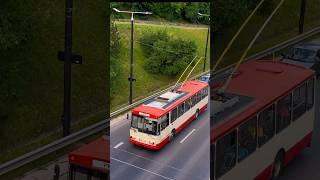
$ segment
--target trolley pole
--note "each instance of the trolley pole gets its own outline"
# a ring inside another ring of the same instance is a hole
[[[301,0],[300,12],[299,27],[299,34],[302,34],[304,31],[304,22],[305,16],[306,4],[306,0]]]
[[[70,134],[71,114],[71,69],[72,63],[78,64],[82,64],[82,57],[79,55],[74,55],[72,52],[72,16],[73,4],[73,0],[66,0],[65,3],[65,33],[64,52],[59,51],[58,54],[58,59],[62,61],[64,61],[64,94],[63,113],[62,118],[63,132],[63,136],[66,136]]]

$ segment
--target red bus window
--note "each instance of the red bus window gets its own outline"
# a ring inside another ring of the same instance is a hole
[[[293,118],[294,122],[296,120],[302,115],[306,112],[306,83],[294,90],[293,95]]]
[[[238,136],[239,137],[238,142],[238,160],[239,162],[246,158],[248,156],[255,151],[257,142],[256,140],[257,136],[257,118],[255,117],[243,124],[239,127]]]
[[[292,99],[291,94],[290,94],[285,97],[284,97],[278,101],[277,106],[277,115],[276,128],[276,132],[278,133],[280,132],[288,126],[290,126],[289,125],[291,121],[291,116],[292,108],[291,110]]]
[[[314,104],[314,79],[312,79],[308,81],[307,88],[307,108],[308,110],[312,108]]]
[[[271,106],[260,113],[258,121],[258,129],[257,133],[258,137],[258,143],[259,147],[263,145],[273,137],[275,131],[274,126],[275,125],[274,120],[274,105]]]
[[[236,162],[236,152],[237,148],[236,139],[236,132],[235,130],[233,131],[222,138],[223,139],[218,140],[216,150],[216,177],[218,178],[225,174],[226,173],[234,167]]]

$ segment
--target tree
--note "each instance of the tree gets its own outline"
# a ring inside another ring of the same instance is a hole
[[[195,56],[197,48],[195,42],[181,39],[182,38],[177,38],[167,35],[162,35],[167,32],[152,32],[152,34],[160,34],[165,37],[170,37],[168,38],[158,39],[153,43],[152,48],[146,55],[147,57],[145,65],[145,69],[151,73],[158,73],[171,76],[174,76],[182,72],[192,60]],[[153,37],[147,34],[146,36],[152,39]],[[142,37],[145,38],[147,37]]]

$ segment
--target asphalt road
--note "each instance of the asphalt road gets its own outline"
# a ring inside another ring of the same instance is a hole
[[[113,120],[111,124],[111,143],[110,147],[111,151],[111,180],[122,180],[126,179],[135,180],[161,180],[165,179],[172,180],[185,180],[189,179],[196,180],[208,180],[210,173],[209,154],[210,150],[209,139],[210,126],[209,113],[209,108],[199,116],[198,119],[189,124],[182,132],[175,137],[174,141],[170,142],[162,149],[158,151],[152,151],[138,147],[128,142],[130,121],[123,118],[117,120]]]
[[[317,80],[316,99],[316,115],[313,134],[312,144],[310,148],[306,148],[303,152],[286,167],[285,168],[282,175],[281,176],[280,180],[320,180],[320,80]]]

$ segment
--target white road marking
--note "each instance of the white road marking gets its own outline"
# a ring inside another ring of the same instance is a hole
[[[196,129],[193,129],[192,131],[188,133],[186,137],[185,137],[179,142],[182,143],[193,133]]]
[[[164,167],[168,167],[173,169],[177,171],[181,171],[182,170],[173,166],[160,163],[159,162],[149,158],[139,155],[136,154],[128,151],[121,148],[118,148],[116,149],[125,153],[128,153],[129,154],[137,157],[148,161],[153,162],[160,165]]]
[[[119,142],[116,146],[113,147],[116,149],[118,148],[125,143],[122,142]]]
[[[163,178],[166,179],[171,180],[175,180],[168,177],[162,175],[146,169],[142,168],[138,166],[136,166],[132,164],[125,162],[115,158],[111,157],[111,159],[127,165],[130,166],[131,166],[144,171],[152,174]]]

